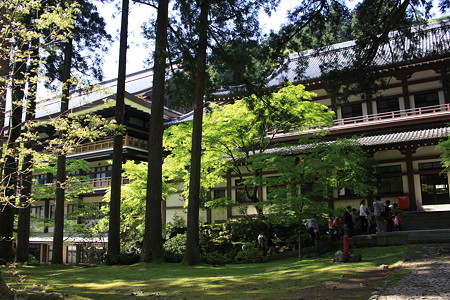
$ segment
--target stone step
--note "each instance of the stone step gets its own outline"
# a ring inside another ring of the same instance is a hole
[[[421,230],[403,231],[389,232],[380,234],[368,235],[364,235],[356,236],[352,237],[352,244],[356,247],[378,246],[397,245],[407,244],[426,243],[446,243],[450,242],[450,229],[437,229],[433,230]]]

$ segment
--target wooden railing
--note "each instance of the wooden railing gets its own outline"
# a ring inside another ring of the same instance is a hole
[[[78,146],[74,149],[74,154],[77,154],[90,152],[108,149],[112,149],[113,147],[114,141],[111,137],[111,139],[107,139],[91,143],[82,144]],[[145,150],[149,149],[148,148],[148,142],[143,140],[126,135],[123,138],[123,146],[133,147]]]
[[[84,182],[89,183],[90,187],[95,189],[98,188],[106,188],[111,186],[111,177],[105,177],[101,178],[96,178],[84,180],[81,182]],[[122,185],[130,183],[130,180],[126,178],[122,178]],[[42,184],[47,186],[56,188],[56,183],[45,183],[47,184]],[[34,184],[37,185],[42,185],[38,183],[37,183]]]
[[[97,178],[88,180],[87,182],[89,182],[92,188],[106,188],[111,186],[111,177],[105,177],[103,178]],[[122,178],[122,185],[127,184],[130,182],[129,179],[125,178]]]
[[[421,116],[435,114],[437,113],[450,112],[450,104],[443,104],[439,105],[431,106],[416,108],[394,111],[354,117],[334,120],[334,126],[342,125],[357,124],[357,123],[377,121],[388,119],[392,119],[403,118],[414,116]]]

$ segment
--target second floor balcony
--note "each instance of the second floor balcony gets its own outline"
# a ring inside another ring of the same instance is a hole
[[[333,128],[345,126],[345,127],[354,126],[359,126],[364,125],[361,123],[369,123],[372,125],[383,123],[403,122],[404,121],[412,120],[416,121],[422,119],[427,119],[441,117],[450,117],[450,103],[445,104],[407,109],[365,115],[361,116],[339,119],[335,119]]]
[[[95,142],[82,144],[76,147],[72,155],[101,151],[108,150],[113,150],[114,140],[115,139],[111,138],[109,139],[100,140]],[[126,135],[123,138],[123,148],[132,148],[147,151],[148,147],[148,141]]]

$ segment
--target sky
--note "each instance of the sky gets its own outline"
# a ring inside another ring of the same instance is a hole
[[[149,57],[149,53],[151,53],[153,49],[148,49],[144,46],[145,42],[141,35],[142,30],[141,25],[151,17],[156,16],[156,10],[152,7],[130,1],[129,29],[128,32],[128,44],[126,73],[128,74],[140,71],[147,68],[144,63],[145,59]],[[120,25],[120,20],[121,16],[117,12],[116,6],[122,1],[114,1],[115,3],[104,4],[99,7],[100,14],[104,17],[107,22],[107,31],[113,38],[114,42],[108,54],[105,59],[104,68],[103,67],[105,80],[117,78],[118,68],[119,47]],[[285,20],[287,10],[292,9],[299,0],[282,0],[279,8],[270,18],[262,12],[260,21],[263,29],[268,32],[272,29],[278,29]]]
[[[150,18],[156,16],[156,10],[149,6],[136,3],[131,0],[130,3],[129,28],[128,33],[128,44],[126,73],[129,74],[149,68],[144,63],[145,60],[153,50],[145,48],[145,41],[141,34],[142,30],[141,25]],[[119,47],[120,21],[121,16],[118,12],[117,5],[121,6],[121,0],[115,0],[114,3],[105,4],[99,7],[99,11],[105,19],[107,23],[107,31],[113,37],[114,43],[111,45],[109,53],[105,58],[104,68],[103,66],[105,80],[117,78],[118,68]],[[260,18],[260,25],[267,34],[271,30],[278,30],[286,20],[285,16],[288,10],[293,9],[299,0],[281,0],[279,8],[269,18],[265,13],[261,13]],[[350,8],[354,7],[360,0],[350,0],[346,2]]]

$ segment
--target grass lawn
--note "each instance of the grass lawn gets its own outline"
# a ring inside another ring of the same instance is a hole
[[[336,264],[332,262],[334,252],[319,257],[299,260],[294,258],[266,263],[244,264],[232,264],[220,267],[206,266],[189,266],[168,263],[156,264],[139,263],[131,266],[108,266],[104,265],[87,267],[64,265],[18,266],[14,271],[18,274],[27,276],[22,284],[18,284],[18,276],[11,276],[12,272],[3,272],[5,279],[14,289],[37,293],[44,290],[48,293],[59,293],[67,299],[126,299],[136,297],[142,297],[150,299],[164,298],[177,299],[368,299],[373,291],[382,284],[389,271],[379,269],[380,264],[393,265],[404,258],[409,246],[393,246],[389,247],[362,248],[353,250],[353,254],[362,254],[363,262]]]

